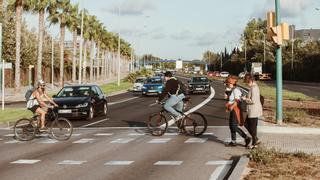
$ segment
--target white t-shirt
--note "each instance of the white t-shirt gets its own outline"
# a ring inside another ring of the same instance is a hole
[[[239,88],[234,88],[232,92],[231,93],[230,97],[229,98],[229,103],[228,101],[229,104],[233,104],[237,98],[237,100],[241,100],[241,96],[242,94]]]

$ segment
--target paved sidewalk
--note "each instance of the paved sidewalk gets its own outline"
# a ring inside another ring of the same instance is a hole
[[[264,122],[260,119],[258,129],[258,135],[261,140],[263,145],[268,148],[274,148],[284,152],[294,152],[301,151],[310,154],[320,155],[320,128],[296,127],[292,127],[284,125],[282,126],[277,125]]]

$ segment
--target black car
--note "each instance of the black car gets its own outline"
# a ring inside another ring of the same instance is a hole
[[[189,93],[191,94],[195,92],[204,92],[208,94],[210,93],[210,88],[209,79],[207,77],[203,77],[197,76],[199,77],[192,77],[191,80],[188,81],[188,85]]]
[[[75,85],[73,86],[66,86],[60,90],[58,94],[53,96],[55,102],[59,105],[58,112],[59,116],[69,118],[85,118],[89,120],[93,119],[95,115],[100,113],[106,116],[107,114],[107,99],[101,90],[99,86],[95,85]]]

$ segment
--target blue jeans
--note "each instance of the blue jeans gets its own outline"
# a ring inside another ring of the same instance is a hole
[[[176,117],[183,115],[175,110],[177,110],[181,112],[182,112],[183,108],[183,101],[182,101],[185,96],[184,94],[181,94],[177,96],[175,95],[171,95],[169,99],[168,99],[164,105],[165,110],[166,110],[170,113]]]

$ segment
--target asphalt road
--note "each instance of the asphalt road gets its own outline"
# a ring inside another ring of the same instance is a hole
[[[92,121],[80,120],[72,121],[76,129],[70,140],[63,142],[58,142],[47,137],[39,137],[32,141],[23,143],[16,141],[12,138],[12,130],[0,130],[0,176],[2,180],[7,179],[57,179],[156,179],[176,180],[183,179],[222,179],[227,177],[236,161],[235,157],[239,156],[245,152],[242,139],[238,138],[240,146],[234,147],[225,147],[223,143],[229,139],[229,130],[227,126],[227,115],[224,107],[223,92],[224,88],[221,82],[212,82],[214,98],[197,111],[203,113],[207,119],[210,126],[205,135],[199,138],[190,137],[178,134],[175,127],[170,128],[167,134],[161,137],[153,137],[147,133],[145,126],[149,114],[160,110],[161,106],[148,106],[155,102],[156,97],[148,97],[134,96],[130,93],[126,93],[109,98],[109,111],[108,118],[98,117]],[[190,108],[195,106],[207,99],[209,95],[200,94],[192,96],[192,103]]]

